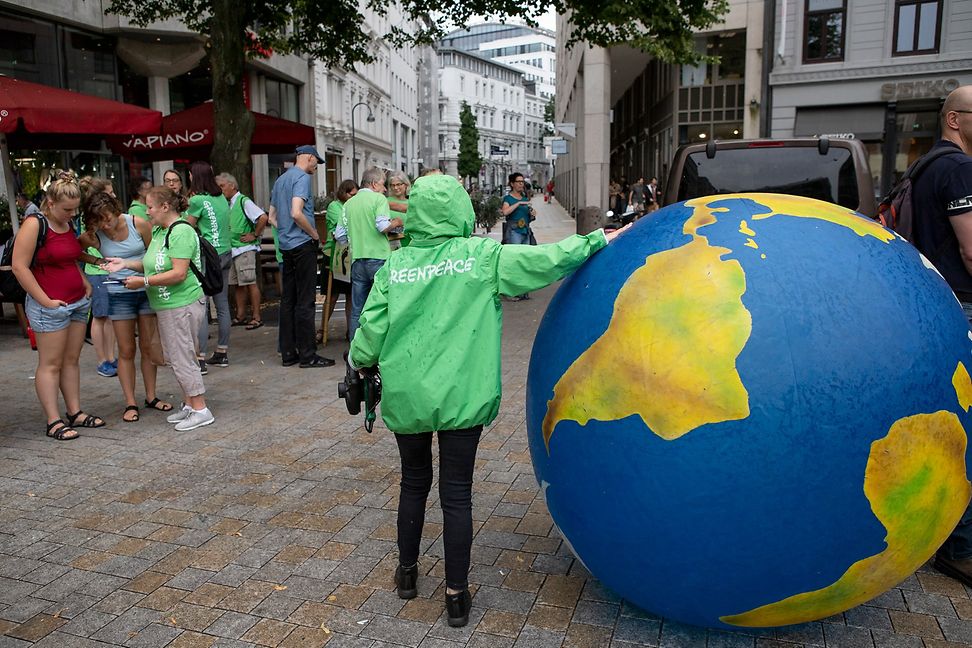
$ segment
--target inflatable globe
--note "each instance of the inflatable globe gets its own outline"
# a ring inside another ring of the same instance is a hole
[[[967,432],[970,424],[972,345],[968,323],[947,284],[911,245],[887,229],[836,205],[787,195],[748,194],[710,197],[671,205],[644,219],[595,256],[560,287],[540,324],[529,367],[526,417],[534,467],[551,515],[577,558],[608,587],[640,607],[675,620],[708,627],[770,627],[821,619],[865,602],[905,579],[931,556],[952,531],[969,501]]]

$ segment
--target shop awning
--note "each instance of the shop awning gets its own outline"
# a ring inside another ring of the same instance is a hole
[[[5,185],[11,194],[13,190],[12,174],[9,165],[9,147],[22,148],[66,149],[81,147],[82,142],[85,148],[100,148],[100,140],[107,136],[129,136],[137,134],[158,133],[162,123],[161,112],[89,95],[0,76],[0,165],[3,171]],[[10,195],[10,216],[14,231],[18,229],[15,202]]]
[[[8,134],[8,140],[13,145],[31,146],[30,135],[86,135],[101,137],[109,135],[128,135],[158,132],[162,122],[162,116],[160,112],[111,100],[11,78],[0,75],[0,132]]]
[[[153,161],[179,159],[193,160],[198,159],[208,159],[213,143],[214,122],[212,101],[164,117],[160,132],[147,136],[143,135],[125,138],[110,138],[109,145],[114,152],[141,161]],[[296,146],[315,142],[314,129],[310,126],[254,112],[255,126],[251,144],[251,154],[292,153]]]
[[[859,106],[797,108],[794,136],[815,136],[846,137],[862,140],[883,140],[885,113],[885,105],[865,105]]]

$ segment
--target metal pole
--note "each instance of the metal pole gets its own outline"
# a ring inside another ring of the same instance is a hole
[[[19,228],[19,222],[16,203],[16,188],[13,177],[10,156],[7,141],[5,134],[0,133],[0,167],[2,167],[2,177],[8,199],[9,215],[13,233],[16,234]]]
[[[352,154],[352,176],[355,181],[358,181],[356,165],[356,149],[355,134],[354,113],[354,109],[361,104],[356,104],[351,111],[351,132]]]

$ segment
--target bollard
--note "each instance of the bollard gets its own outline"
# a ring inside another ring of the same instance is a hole
[[[605,226],[606,220],[604,213],[598,206],[587,206],[579,211],[576,221],[576,230],[577,234],[585,235],[598,229]]]

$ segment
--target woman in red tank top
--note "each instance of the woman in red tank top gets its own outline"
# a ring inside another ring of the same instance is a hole
[[[80,378],[79,357],[83,345],[92,287],[77,266],[82,250],[70,222],[80,204],[80,192],[77,182],[71,174],[64,174],[48,187],[42,207],[46,223],[46,234],[40,248],[36,243],[43,223],[40,218],[29,218],[25,220],[15,240],[12,263],[13,272],[28,294],[25,304],[28,318],[36,334],[38,353],[38,364],[35,374],[35,389],[47,419],[47,436],[60,440],[74,439],[79,435],[73,427],[100,427],[106,425],[104,419],[86,414],[80,407]],[[66,421],[58,413],[58,394],[60,390],[67,408]]]

